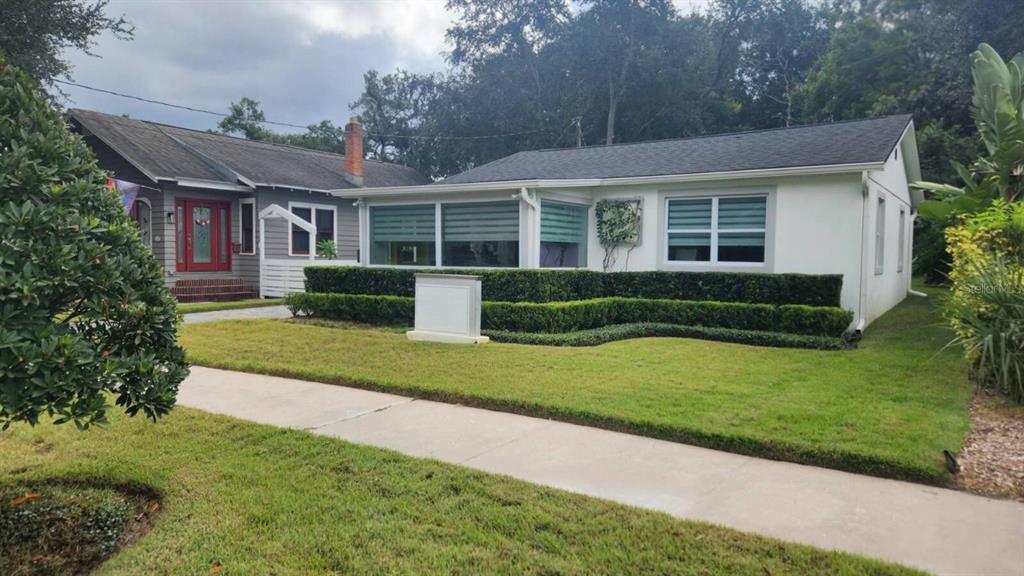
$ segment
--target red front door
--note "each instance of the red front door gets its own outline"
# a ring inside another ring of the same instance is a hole
[[[231,235],[230,204],[226,202],[186,199],[176,199],[177,271],[231,271]]]

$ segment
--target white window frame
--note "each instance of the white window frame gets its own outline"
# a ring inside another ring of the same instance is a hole
[[[905,267],[906,253],[906,208],[901,206],[899,212],[898,246],[899,252],[897,258],[897,273],[902,273]]]
[[[687,196],[683,195],[666,197],[663,206],[663,224],[664,232],[662,239],[664,243],[663,260],[663,266],[670,267],[690,266],[697,267],[744,268],[761,267],[767,266],[768,258],[768,223],[770,216],[770,199],[768,194],[732,194]],[[765,223],[763,227],[757,228],[727,229],[726,233],[764,233],[764,255],[761,262],[719,262],[718,257],[718,220],[719,216],[718,207],[720,198],[734,199],[739,198],[764,198],[766,204]],[[707,229],[690,229],[682,230],[669,228],[669,206],[671,201],[685,201],[687,200],[711,200],[711,226]],[[669,256],[670,251],[669,236],[673,233],[691,234],[710,233],[710,257],[709,261],[672,260]]]
[[[309,208],[311,211],[311,223],[316,227],[316,211],[320,210],[331,211],[333,215],[332,222],[333,222],[332,237],[337,250],[338,245],[337,222],[337,206],[327,204],[323,204],[288,201],[288,211],[294,215],[293,208]],[[289,256],[302,257],[308,257],[310,254],[298,254],[294,253],[292,243],[292,226],[289,222],[287,225],[288,251]],[[315,255],[317,242],[315,236],[310,238],[310,251]]]
[[[258,249],[257,244],[257,227],[259,224],[259,216],[256,207],[255,198],[244,198],[239,200],[239,222],[238,229],[239,255],[256,255]],[[246,252],[244,246],[243,207],[251,204],[253,213],[252,244],[253,252]],[[289,239],[291,237],[289,225]]]
[[[444,243],[443,219],[441,213],[442,207],[446,204],[473,204],[481,202],[503,202],[506,198],[475,198],[466,200],[458,199],[415,201],[376,202],[367,206],[367,222],[365,235],[367,250],[367,265],[376,268],[455,270],[519,270],[525,268],[523,263],[526,259],[522,257],[522,248],[524,244],[523,235],[525,230],[521,213],[519,217],[519,265],[512,269],[504,266],[461,266],[445,265],[443,261]],[[370,230],[371,225],[370,208],[377,206],[421,206],[434,205],[434,266],[424,266],[413,264],[376,264],[370,263],[370,252],[373,235]]]
[[[153,236],[152,234],[153,230],[153,215],[152,204],[149,199],[141,196],[136,196],[135,203],[139,203],[140,202],[146,205],[149,211],[148,234],[146,236],[148,240],[145,244],[148,249],[152,252]],[[142,235],[140,225],[140,236]],[[137,220],[135,224],[139,224]]]
[[[885,232],[886,198],[881,194],[879,194],[876,201],[875,224],[875,254],[874,275],[882,275],[884,272],[885,256]]]
[[[484,268],[489,269],[504,270],[524,268],[524,261],[522,251],[524,230],[522,213],[521,209],[518,219],[517,242],[519,246],[518,266],[494,266],[490,267],[474,266],[447,266],[443,264],[443,205],[450,205],[468,204],[477,203],[494,203],[508,201],[501,198],[486,198],[482,199],[441,201],[436,203],[435,213],[436,263],[438,268],[475,270]],[[522,201],[516,202],[521,207]]]
[[[440,221],[440,202],[433,201],[421,201],[419,202],[402,202],[371,204],[367,204],[366,219],[367,223],[366,228],[367,266],[385,268],[404,268],[417,269],[432,268],[436,269],[441,268]],[[435,232],[434,236],[435,248],[435,264],[423,266],[419,265],[393,264],[372,264],[373,235],[372,224],[372,212],[374,207],[406,207],[409,206],[434,206]]]

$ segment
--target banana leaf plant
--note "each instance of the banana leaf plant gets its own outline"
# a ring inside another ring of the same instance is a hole
[[[963,186],[926,182],[915,182],[914,187],[931,192],[931,198],[918,205],[919,214],[926,219],[944,224],[960,216],[976,213],[998,198],[1008,203],[1024,200],[1024,71],[1024,51],[1007,62],[988,44],[981,44],[971,57],[974,86],[971,111],[986,152],[968,167],[956,162],[950,162],[963,182]]]

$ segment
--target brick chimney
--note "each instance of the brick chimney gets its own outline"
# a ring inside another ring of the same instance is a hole
[[[363,186],[363,164],[364,160],[363,143],[363,128],[357,116],[352,116],[344,131],[344,165],[345,179],[351,184],[358,187]]]

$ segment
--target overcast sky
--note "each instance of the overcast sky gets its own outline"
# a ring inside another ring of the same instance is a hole
[[[444,32],[452,20],[442,0],[265,0],[261,1],[225,0],[111,0],[107,13],[125,16],[135,27],[135,39],[124,43],[104,34],[93,51],[100,59],[72,52],[73,80],[79,83],[168,102],[223,112],[231,102],[246,95],[260,102],[268,120],[307,125],[327,118],[340,125],[349,117],[349,106],[362,92],[362,73],[373,68],[387,73],[399,67],[416,72],[443,71]],[[92,92],[81,88],[61,86],[70,97],[69,107],[78,107],[201,129],[214,127],[218,118]],[[709,0],[673,0],[683,13],[704,6]]]

